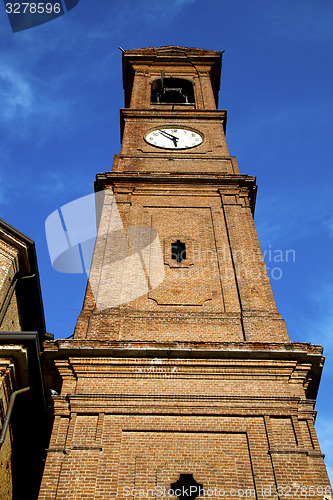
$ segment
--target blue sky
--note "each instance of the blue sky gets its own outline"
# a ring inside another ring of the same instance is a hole
[[[62,205],[92,192],[96,173],[110,170],[114,154],[120,151],[119,110],[123,105],[120,46],[126,49],[173,44],[226,51],[223,60],[220,108],[228,110],[227,138],[230,153],[237,157],[241,172],[256,176],[259,187],[255,220],[262,247],[267,256],[267,264],[278,308],[286,322],[291,340],[324,345],[326,360],[317,406],[317,430],[331,476],[333,471],[333,435],[331,392],[333,381],[333,278],[332,253],[333,231],[332,193],[333,67],[333,3],[329,0],[278,0],[271,2],[264,0],[148,0],[80,0],[79,4],[67,14],[47,24],[13,35],[2,3],[0,7],[0,217],[36,241],[47,327],[57,338],[71,335],[82,304],[86,281],[85,275],[61,275],[52,269],[45,240],[44,223],[48,215]],[[275,255],[285,255],[286,250],[293,250],[295,257],[287,262],[276,262],[269,258],[269,250]]]

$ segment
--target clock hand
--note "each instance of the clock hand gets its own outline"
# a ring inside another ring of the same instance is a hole
[[[159,128],[159,132],[163,135],[169,138],[173,138],[172,139],[176,137],[172,135],[167,132],[163,131],[165,130],[160,130]]]
[[[170,134],[162,130],[159,130],[160,133],[174,142],[176,148],[177,147],[177,143],[179,139],[178,137],[177,139],[177,137]]]

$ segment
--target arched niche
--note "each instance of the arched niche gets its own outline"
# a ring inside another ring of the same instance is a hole
[[[193,84],[189,80],[178,78],[161,78],[152,82],[151,89],[151,103],[166,104],[195,104]]]

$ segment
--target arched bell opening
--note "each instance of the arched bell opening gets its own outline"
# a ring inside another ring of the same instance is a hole
[[[164,78],[162,74],[160,79],[153,81],[151,87],[151,103],[170,104],[195,104],[193,84],[189,80],[177,78]]]

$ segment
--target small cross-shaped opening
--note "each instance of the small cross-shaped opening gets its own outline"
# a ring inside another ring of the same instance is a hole
[[[175,496],[177,496],[179,500],[193,500],[202,494],[202,484],[197,483],[195,479],[193,478],[193,474],[181,474],[177,482],[170,484]]]
[[[177,242],[172,243],[171,248],[171,256],[172,260],[176,260],[179,264],[180,263],[184,260],[186,260],[186,250],[185,243],[183,243],[179,240],[175,241]]]

